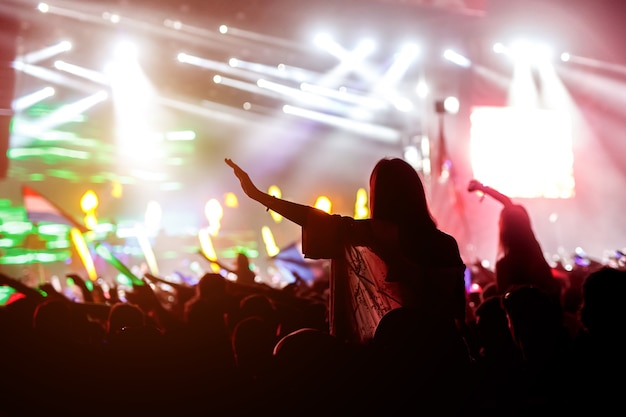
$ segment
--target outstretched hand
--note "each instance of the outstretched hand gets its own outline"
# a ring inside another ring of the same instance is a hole
[[[484,191],[484,185],[480,182],[475,179],[471,179],[469,182],[468,187],[468,192],[483,191]]]
[[[229,158],[225,158],[226,164],[233,168],[234,173],[239,180],[241,185],[242,189],[247,196],[254,199],[257,194],[258,196],[259,190],[254,184],[247,173],[240,167]]]

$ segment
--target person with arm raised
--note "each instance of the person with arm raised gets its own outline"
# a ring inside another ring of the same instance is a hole
[[[553,274],[552,269],[545,258],[540,244],[535,235],[528,212],[523,205],[514,203],[508,196],[472,178],[468,185],[468,192],[480,192],[493,198],[503,205],[498,222],[498,253],[494,271],[495,275],[497,292],[502,295],[519,286],[531,285],[539,288],[556,298],[560,304],[561,285]]]
[[[400,307],[416,309],[433,319],[454,320],[462,325],[465,319],[464,264],[460,256],[458,245],[455,238],[438,229],[429,209],[423,184],[417,172],[410,164],[399,158],[382,158],[377,162],[370,175],[370,219],[359,219],[325,212],[313,207],[274,197],[258,189],[246,171],[230,159],[224,160],[233,170],[247,196],[302,227],[302,249],[305,257],[313,259],[331,259],[329,321],[331,334],[348,341],[366,343],[372,339],[380,319],[388,312]]]

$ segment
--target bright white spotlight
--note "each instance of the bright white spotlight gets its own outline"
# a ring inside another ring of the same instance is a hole
[[[568,62],[570,60],[571,56],[569,53],[565,52],[561,54],[561,57],[560,57],[563,62]]]
[[[427,85],[424,81],[420,81],[417,85],[416,88],[416,92],[419,98],[424,98],[428,95],[429,89]]]
[[[46,3],[42,3],[44,2],[37,4],[37,8],[40,12],[45,13],[47,13],[49,10],[49,5]]]
[[[396,109],[401,112],[407,113],[413,110],[414,107],[412,102],[408,99],[403,97],[395,97],[393,100],[393,104]]]
[[[108,85],[108,79],[101,72],[92,70],[68,63],[61,60],[56,60],[53,65],[56,69],[73,74],[78,76],[103,85]]]
[[[457,114],[459,110],[460,106],[460,103],[457,97],[451,96],[450,96],[445,99],[443,104],[445,109],[447,113],[453,114]]]
[[[177,131],[167,132],[165,135],[165,139],[171,141],[189,141],[194,140],[196,137],[195,131],[187,130],[185,131]]]
[[[117,60],[136,60],[138,52],[136,45],[128,41],[121,41],[115,48],[114,54]]]
[[[523,40],[521,40],[514,43],[510,48],[510,52],[514,59],[529,63],[538,64],[549,62],[553,51],[546,45]]]
[[[393,91],[406,73],[410,66],[419,54],[419,50],[418,46],[412,43],[404,45],[400,51],[394,55],[394,60],[385,72],[382,78],[375,84],[374,91],[388,97],[388,94],[384,91]]]
[[[30,125],[28,129],[28,133],[34,135],[38,134],[44,131],[64,124],[72,120],[83,112],[93,107],[108,98],[108,93],[103,90],[75,102],[62,107],[42,118],[37,120]]]
[[[503,44],[498,42],[499,43],[497,43],[493,45],[493,51],[496,53],[505,53],[506,51],[506,49]]]
[[[121,17],[118,14],[112,13],[106,11],[102,13],[102,18],[105,20],[107,20],[114,24],[116,24],[120,22],[121,21]]]
[[[411,164],[414,168],[419,169],[421,168],[421,156],[419,151],[415,145],[409,145],[404,148],[404,159]]]
[[[70,41],[65,40],[58,43],[17,57],[16,60],[24,63],[33,64],[67,51],[71,49],[72,45]]]
[[[471,66],[471,62],[469,59],[462,55],[450,49],[446,49],[443,54],[443,57],[451,62],[452,62],[462,67],[467,68]]]
[[[329,53],[338,59],[344,61],[349,58],[356,59],[355,54],[356,51],[351,53],[347,51],[340,45],[332,39],[330,35],[326,34],[321,34],[316,36],[314,41],[315,45]],[[366,43],[361,46],[362,49],[368,49],[368,44]]]
[[[224,25],[220,25],[219,30],[220,33],[222,34],[226,34],[228,31],[228,26]]]
[[[354,49],[354,54],[360,57],[364,57],[368,55],[374,51],[376,47],[376,45],[374,41],[370,39],[365,39],[359,43],[355,50]],[[413,54],[417,47],[411,44],[405,47],[402,51],[402,54]]]
[[[19,98],[13,101],[13,107],[14,111],[18,112],[23,110],[49,97],[54,96],[55,92],[54,88],[50,87],[46,87],[42,89],[35,92]]]
[[[325,33],[324,33],[317,35],[314,39],[314,44],[319,47],[323,49],[328,49],[328,48],[333,42],[331,36]]]
[[[163,23],[165,25],[164,26],[178,30],[182,29],[182,22],[178,21],[179,20],[165,19]]]

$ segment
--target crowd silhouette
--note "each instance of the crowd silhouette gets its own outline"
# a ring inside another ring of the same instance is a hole
[[[79,274],[68,274],[82,293],[81,300],[71,299],[47,283],[35,288],[0,273],[0,285],[14,288],[15,296],[0,308],[0,356],[3,360],[0,415],[119,416],[357,415],[526,416],[545,412],[572,415],[620,411],[626,358],[624,346],[626,277],[624,265],[591,265],[565,275],[538,260],[540,251],[526,209],[493,190],[504,205],[499,221],[500,258],[478,298],[471,299],[464,281],[465,268],[455,238],[438,229],[430,212],[420,177],[410,165],[398,158],[382,158],[375,166],[370,177],[370,218],[361,220],[326,213],[305,205],[273,197],[259,190],[242,167],[227,159],[247,196],[302,227],[303,255],[332,261],[327,291],[314,290],[301,280],[281,290],[257,283],[243,256],[232,271],[239,279],[232,281],[220,273],[206,272],[195,285],[171,283],[176,299],[165,306],[154,284],[168,281],[147,273],[124,299],[95,281],[91,287]],[[468,191],[485,190],[484,185],[472,180]]]

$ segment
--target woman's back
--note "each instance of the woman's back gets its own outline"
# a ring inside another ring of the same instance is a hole
[[[302,227],[302,250],[306,258],[331,260],[329,323],[331,334],[342,339],[360,342],[370,340],[381,317],[392,309],[404,306],[412,307],[421,306],[429,312],[449,318],[453,317],[464,320],[465,298],[464,267],[456,240],[438,229],[428,207],[424,186],[418,173],[410,164],[400,158],[381,158],[370,174],[370,218],[362,220],[336,214],[329,214],[315,208],[274,197],[258,189],[245,171],[228,159],[227,164],[233,168],[246,195]]]

